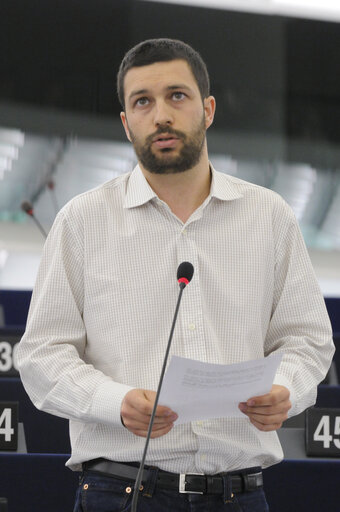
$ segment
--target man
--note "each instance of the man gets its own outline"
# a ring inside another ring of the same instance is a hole
[[[99,512],[129,510],[134,480],[142,454],[178,290],[176,268],[183,261],[191,261],[196,272],[184,295],[170,353],[214,363],[236,363],[280,352],[284,354],[270,393],[238,405],[245,417],[213,419],[176,426],[177,412],[159,404],[154,424],[138,504],[139,511],[268,511],[262,487],[262,469],[283,459],[276,431],[285,419],[314,403],[317,385],[326,373],[333,355],[332,334],[324,303],[295,218],[286,203],[273,192],[215,171],[209,163],[206,133],[214,118],[216,100],[210,95],[208,73],[202,59],[191,47],[177,40],[161,39],[142,42],[125,55],[118,74],[118,94],[123,107],[121,118],[127,136],[133,145],[139,162],[135,170],[71,200],[58,215],[47,241],[33,296],[26,331],[19,348],[18,359],[23,382],[37,408],[70,419],[72,454],[67,464],[74,470],[83,470],[74,511]],[[179,493],[180,474],[186,474],[181,489]]]

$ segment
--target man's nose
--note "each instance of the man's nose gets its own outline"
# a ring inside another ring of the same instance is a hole
[[[169,106],[164,101],[160,101],[155,104],[154,122],[157,126],[165,124],[172,124],[173,122],[173,118],[171,110]]]

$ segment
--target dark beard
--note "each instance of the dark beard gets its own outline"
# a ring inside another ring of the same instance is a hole
[[[145,169],[154,174],[172,174],[184,172],[194,167],[199,162],[202,152],[206,135],[205,118],[203,117],[198,129],[194,132],[192,136],[188,136],[182,132],[173,129],[165,125],[161,125],[156,132],[146,138],[144,144],[139,143],[130,129],[130,134],[137,157]],[[164,133],[172,134],[182,141],[182,148],[178,156],[172,156],[172,148],[162,148],[163,157],[157,157],[152,150],[152,144],[155,137]]]

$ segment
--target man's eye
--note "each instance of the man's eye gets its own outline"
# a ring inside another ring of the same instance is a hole
[[[139,106],[143,106],[147,105],[149,101],[148,98],[144,97],[143,98],[139,98],[136,102],[136,105]]]
[[[180,92],[176,92],[172,94],[174,95],[172,96],[175,101],[179,101],[183,99],[184,99],[185,95],[184,93]]]

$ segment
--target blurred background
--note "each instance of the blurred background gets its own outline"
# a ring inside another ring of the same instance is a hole
[[[58,210],[74,196],[132,169],[137,161],[119,120],[120,106],[116,96],[115,81],[120,61],[129,48],[143,39],[158,37],[174,37],[186,41],[199,51],[207,64],[211,79],[211,90],[217,101],[217,114],[208,136],[211,161],[218,170],[275,190],[291,205],[300,223],[324,296],[332,300],[340,297],[340,8],[339,1],[294,0],[208,0],[162,2],[134,0],[29,0],[2,0],[0,6],[0,326],[24,325],[30,294],[34,283],[44,241],[43,231],[48,232]],[[39,226],[21,208],[24,199],[32,203]]]
[[[72,510],[78,476],[63,468],[70,449],[67,421],[37,410],[26,395],[17,371],[16,350],[25,327],[28,309],[45,238],[59,209],[74,196],[133,169],[136,159],[119,120],[120,107],[116,95],[116,73],[126,51],[142,40],[157,37],[170,37],[184,40],[200,52],[207,64],[211,79],[211,90],[217,101],[216,120],[207,133],[210,159],[217,170],[277,191],[291,205],[299,222],[329,311],[336,345],[340,342],[340,0],[189,0],[185,1],[95,0],[0,0],[0,403],[19,402],[19,452],[24,452],[27,444],[28,455],[1,453],[1,478],[0,495],[8,499],[9,512],[56,512]],[[265,485],[271,510],[278,512],[290,510],[335,512],[339,510],[339,491],[335,483],[340,477],[339,459],[327,460],[306,459],[304,448],[304,415],[299,415],[294,424],[287,421],[279,434],[285,450],[285,462],[266,470]],[[340,355],[337,350],[330,372],[318,389],[317,406],[340,409]],[[339,443],[338,415],[334,429],[335,443]],[[0,429],[4,438],[4,418],[0,410]],[[318,440],[329,438],[325,429],[322,437],[318,429]],[[4,511],[4,499],[0,498],[0,509]]]

